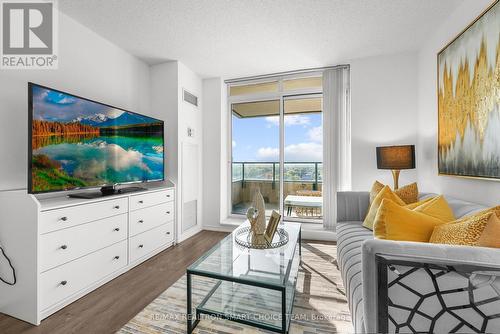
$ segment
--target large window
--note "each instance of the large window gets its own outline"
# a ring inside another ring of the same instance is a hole
[[[322,76],[317,73],[295,77],[283,77],[268,81],[229,84],[229,105],[231,112],[231,162],[230,175],[231,183],[230,210],[232,215],[244,215],[249,207],[253,205],[253,196],[257,190],[261,192],[265,200],[267,216],[274,210],[279,211],[286,220],[295,220],[321,222],[322,214],[323,125],[322,120]]]

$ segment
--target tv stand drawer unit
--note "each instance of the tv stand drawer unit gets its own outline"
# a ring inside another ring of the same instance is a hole
[[[156,185],[150,184],[147,189],[141,192],[119,194],[95,199],[80,199],[70,198],[63,193],[46,195],[31,195],[23,191],[13,191],[0,193],[0,211],[2,215],[0,223],[0,242],[8,253],[16,270],[18,282],[13,287],[0,283],[0,312],[4,313],[36,325],[43,319],[174,244],[176,239],[175,202],[175,188],[171,182],[166,181]]]

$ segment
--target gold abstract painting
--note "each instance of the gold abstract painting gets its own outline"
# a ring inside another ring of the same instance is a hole
[[[500,6],[497,0],[478,18],[438,54],[438,113],[439,117],[438,150],[439,174],[500,179]]]

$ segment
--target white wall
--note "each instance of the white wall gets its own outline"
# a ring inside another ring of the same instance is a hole
[[[178,107],[179,90],[178,85],[178,66],[177,62],[169,62],[151,66],[151,108],[153,116],[165,120],[165,177],[177,184],[178,180],[177,170],[178,164],[178,115],[177,111]]]
[[[224,102],[222,93],[225,85],[221,78],[203,79],[203,105],[202,107],[204,115],[203,126],[203,158],[204,162],[203,169],[203,227],[218,226],[221,218],[221,213],[220,204],[224,202],[220,195],[224,188],[221,183],[223,176],[221,171],[225,165],[222,161],[222,153],[224,149],[222,143],[222,131],[221,116],[223,118],[221,113]]]
[[[182,232],[179,237],[179,242],[186,239],[200,231],[203,221],[203,185],[202,180],[203,166],[202,147],[203,133],[202,124],[203,116],[202,105],[203,101],[202,96],[202,82],[201,78],[182,63],[178,61],[179,67],[178,79],[179,89],[179,95],[178,134],[179,141],[178,152],[181,155],[179,161],[179,181],[178,194],[179,204],[183,206],[179,211],[178,220],[181,225],[188,220],[188,215],[194,216],[194,213],[186,209],[185,204],[193,200],[197,200],[197,208],[196,215],[197,225],[186,231],[184,224]],[[198,108],[184,101],[183,98],[183,89],[198,97]],[[187,128],[193,129],[194,136],[189,138]],[[187,153],[195,151],[188,156]]]
[[[419,186],[426,191],[445,194],[476,202],[493,205],[500,203],[500,183],[486,180],[468,179],[446,176],[438,176],[437,157],[437,94],[436,90],[437,82],[437,68],[436,61],[437,53],[466,27],[491,4],[491,0],[476,0],[474,1],[466,1],[444,21],[440,28],[433,33],[420,51],[418,57],[418,132],[419,138],[417,147],[419,168],[418,173]]]
[[[150,85],[149,66],[75,21],[64,14],[60,12],[59,23],[59,68],[55,70],[0,70],[0,155],[2,159],[0,166],[0,190],[26,188],[27,184],[27,141],[28,133],[27,82],[31,81],[133,111],[146,114],[150,114]]]
[[[356,59],[349,62],[351,66],[351,109],[352,119],[351,123],[352,141],[352,190],[369,190],[374,181],[378,180],[386,184],[393,185],[392,174],[387,170],[378,170],[376,166],[376,147],[384,145],[417,144],[417,95],[416,68],[417,64],[416,53],[403,53],[392,55]],[[402,171],[400,177],[400,186],[417,180],[417,172],[422,164],[417,159],[417,169]]]
[[[166,177],[176,183],[177,199],[176,217],[177,221],[177,235],[178,241],[182,241],[200,230],[202,224],[203,210],[203,160],[202,153],[203,131],[202,126],[203,114],[201,106],[202,102],[202,81],[200,77],[179,61],[172,61],[151,67],[151,98],[152,108],[156,117],[166,120],[165,136],[166,144]],[[188,231],[183,232],[183,220],[189,213],[184,210],[184,203],[197,199],[197,225]],[[183,164],[183,156],[186,144],[195,145],[197,152],[194,157],[198,162],[191,161],[187,164]],[[183,88],[199,98],[199,106],[197,107],[183,101]],[[194,130],[194,136],[190,138],[187,134],[188,127]]]

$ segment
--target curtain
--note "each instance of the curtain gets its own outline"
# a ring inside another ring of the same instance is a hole
[[[324,228],[330,230],[334,231],[337,219],[337,192],[351,189],[351,150],[350,111],[349,82],[350,75],[348,65],[336,68],[327,70],[323,74],[323,220]]]

